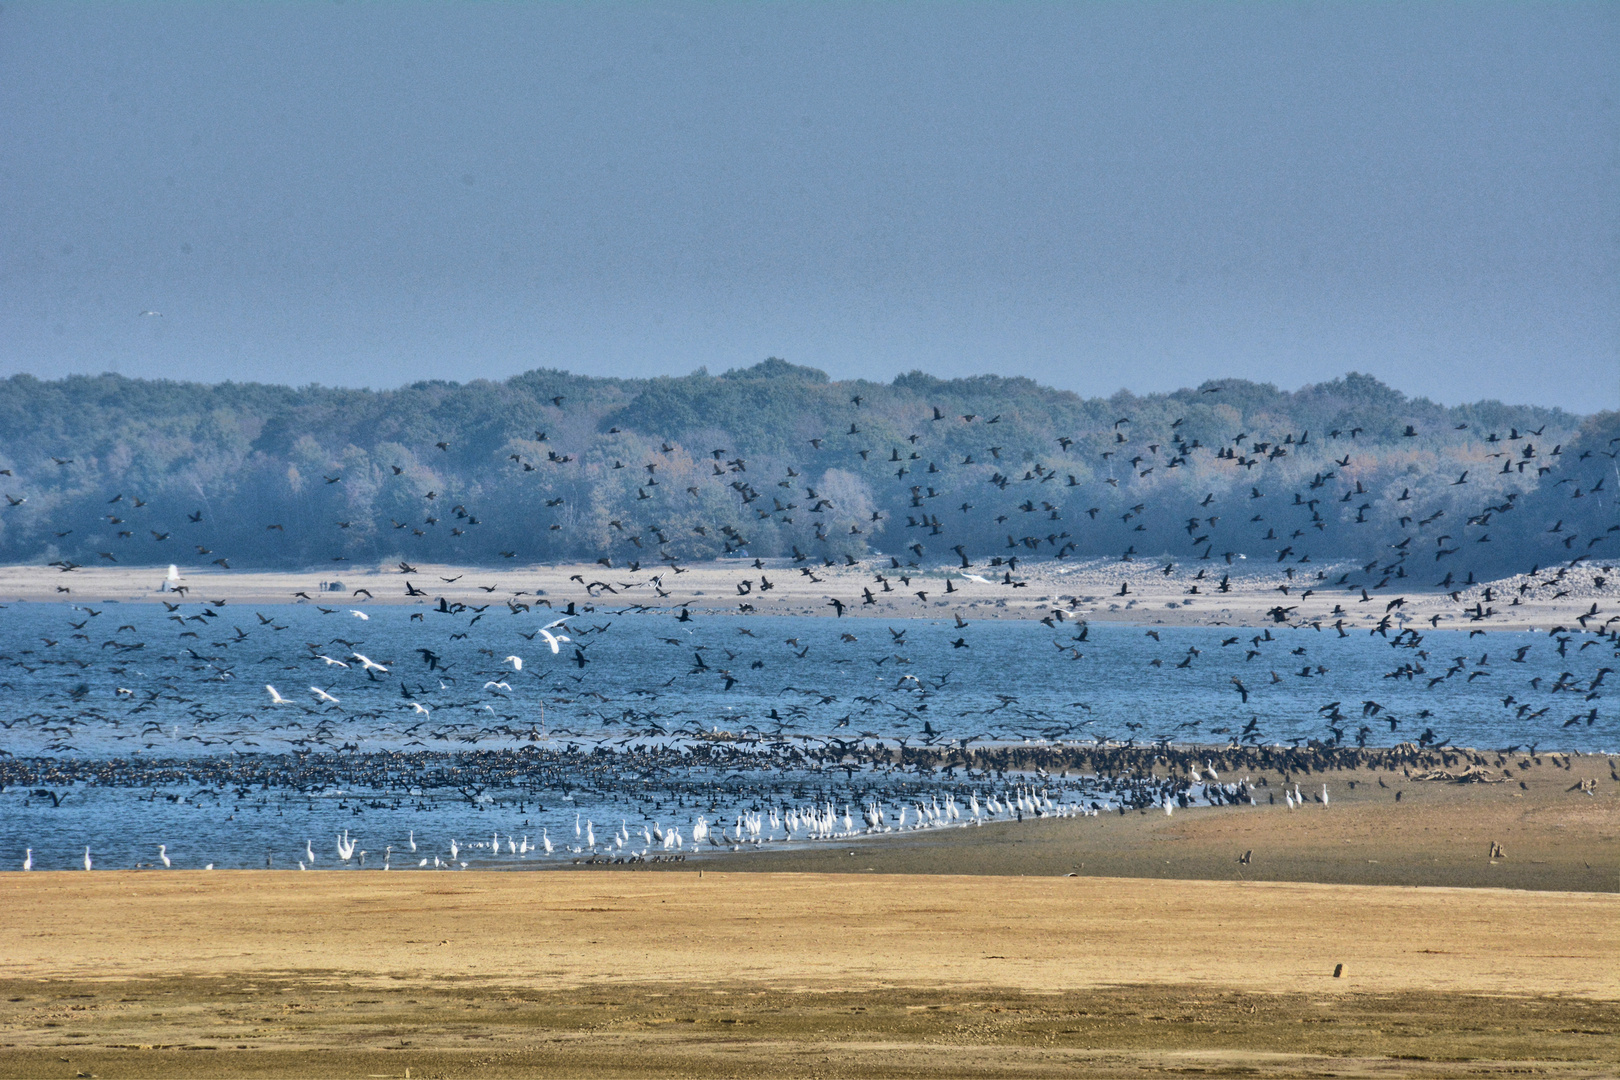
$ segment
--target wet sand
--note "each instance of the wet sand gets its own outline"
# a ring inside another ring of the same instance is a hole
[[[1272,609],[1286,608],[1288,620],[1367,627],[1389,615],[1394,626],[1427,624],[1438,615],[1440,628],[1519,630],[1574,624],[1596,602],[1601,609],[1620,595],[1620,579],[1579,567],[1555,585],[1532,585],[1525,575],[1459,588],[1456,599],[1427,580],[1407,578],[1369,594],[1313,581],[1318,570],[1335,582],[1350,564],[1288,569],[1245,563],[1180,563],[1166,576],[1160,562],[1089,559],[1021,565],[1009,584],[1005,568],[962,571],[947,565],[894,569],[888,559],[871,559],[854,567],[807,565],[813,578],[787,560],[769,560],[762,571],[745,559],[684,565],[679,573],[666,566],[607,569],[595,564],[556,564],[494,569],[417,563],[408,574],[391,564],[292,572],[263,572],[180,566],[181,595],[168,591],[164,567],[84,566],[68,572],[37,565],[0,565],[0,602],[197,602],[213,599],[233,604],[316,603],[334,607],[388,604],[466,603],[547,602],[559,609],[570,603],[617,608],[640,604],[662,609],[690,604],[697,612],[737,613],[745,603],[757,613],[834,616],[829,596],[843,600],[847,617],[1000,619],[1045,617],[1057,607],[1073,618],[1170,626],[1273,625]],[[1465,611],[1477,603],[1495,609],[1491,618],[1476,621]],[[1610,608],[1588,623],[1596,630],[1615,613]],[[1220,592],[1221,576],[1230,575],[1229,592]],[[340,591],[322,591],[322,583],[342,585]],[[875,603],[863,603],[864,589],[871,589]],[[891,592],[875,582],[881,573]]]
[[[1177,809],[1170,817],[1158,809],[1077,819],[1036,819],[960,829],[926,830],[848,843],[794,844],[726,852],[719,863],[728,869],[830,873],[958,873],[1037,877],[1057,874],[1220,881],[1270,881],[1604,892],[1620,892],[1620,758],[1542,753],[1487,757],[1494,767],[1475,768],[1478,783],[1416,778],[1447,770],[1372,769],[1242,774],[1258,785],[1258,806]],[[1289,811],[1282,793],[1297,786],[1307,802]],[[1326,783],[1328,805],[1318,800]]]

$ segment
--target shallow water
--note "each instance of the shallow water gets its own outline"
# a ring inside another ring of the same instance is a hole
[[[1321,741],[1376,746],[1425,739],[1479,747],[1538,744],[1544,749],[1608,750],[1620,742],[1603,698],[1617,656],[1614,641],[1594,634],[1444,631],[1379,634],[1308,629],[1157,628],[1022,621],[894,621],[765,616],[590,612],[568,621],[556,655],[536,632],[552,613],[512,613],[503,604],[451,614],[394,605],[323,612],[312,606],[14,605],[0,611],[1,713],[9,768],[49,761],[258,760],[259,755],[402,752],[390,774],[360,790],[313,784],[268,792],[147,769],[138,784],[104,783],[13,785],[0,795],[0,850],[11,867],[31,845],[38,865],[80,865],[86,844],[109,866],[154,860],[161,842],[180,865],[292,865],[311,841],[320,867],[337,864],[334,835],[348,827],[372,867],[389,845],[394,867],[501,836],[575,847],[574,816],[632,834],[620,852],[644,849],[643,824],[680,822],[686,851],[697,815],[734,826],[736,814],[785,807],[854,807],[880,800],[893,818],[900,804],[1007,791],[1011,782],[979,777],[922,777],[886,769],[808,771],[789,767],[781,751],[827,740],[998,743],[1122,740],[1192,743]],[[418,779],[438,768],[439,754],[526,748],[554,755],[552,768],[484,790]],[[679,747],[716,747],[716,732],[746,737],[747,757],[666,767]],[[1109,804],[1109,793],[1054,780],[1041,782],[1056,802]],[[469,861],[520,865],[543,857],[474,847]],[[388,670],[364,672],[357,652]],[[412,829],[422,851],[404,860]],[[663,753],[655,767],[636,754]],[[290,704],[272,704],[269,684]]]

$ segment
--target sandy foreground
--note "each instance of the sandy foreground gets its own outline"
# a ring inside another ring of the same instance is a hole
[[[685,565],[679,573],[666,566],[604,568],[596,564],[541,565],[495,569],[427,564],[356,566],[301,572],[256,572],[180,566],[180,594],[169,591],[164,567],[83,566],[67,572],[44,565],[0,565],[0,602],[224,602],[236,604],[316,603],[339,608],[369,604],[489,603],[546,601],[559,609],[571,602],[608,608],[642,605],[736,613],[744,605],[761,614],[833,615],[829,597],[840,598],[849,617],[1040,618],[1059,606],[1074,618],[1162,625],[1268,625],[1276,608],[1289,609],[1286,618],[1366,627],[1389,615],[1393,625],[1428,623],[1438,615],[1440,628],[1541,629],[1572,624],[1596,604],[1601,612],[1587,622],[1594,630],[1619,613],[1620,577],[1597,566],[1582,566],[1551,585],[1551,571],[1533,581],[1525,575],[1457,588],[1457,597],[1434,587],[1442,577],[1399,579],[1366,595],[1311,580],[1320,571],[1330,583],[1356,567],[1338,564],[1292,568],[1220,561],[1178,563],[1167,576],[1161,562],[1091,559],[1021,565],[1008,584],[1004,569],[959,570],[949,565],[894,569],[886,558],[830,568],[770,559],[762,570],[741,559]],[[1479,603],[1496,611],[1489,619],[1476,622],[1467,612]],[[1229,576],[1228,592],[1220,592],[1221,576]]]
[[[457,874],[140,873],[7,875],[0,887],[0,953],[7,957],[0,1025],[0,1075],[443,1075],[1119,1075],[1216,1068],[1251,1075],[1491,1075],[1514,1067],[1552,1076],[1612,1075],[1620,1061],[1620,901],[1607,894],[1074,878],[697,873]]]
[[[0,875],[0,1076],[628,1076],[1128,1076],[1205,1072],[1257,1076],[1613,1076],[1620,1073],[1620,789],[1605,757],[1545,755],[1506,762],[1491,784],[1418,780],[1395,771],[1329,774],[1329,806],[1228,808],[1044,821],[722,856],[670,866],[592,866],[537,873],[79,872]]]

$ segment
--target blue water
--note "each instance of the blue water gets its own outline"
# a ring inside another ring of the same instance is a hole
[[[87,844],[105,867],[154,860],[161,842],[178,865],[292,866],[310,841],[320,866],[339,865],[333,836],[347,827],[373,865],[389,845],[394,868],[502,836],[503,854],[472,846],[473,863],[546,861],[504,850],[508,836],[574,847],[576,813],[602,836],[624,828],[633,835],[618,852],[646,849],[642,826],[680,824],[685,845],[696,818],[732,826],[738,813],[797,807],[882,801],[887,807],[1013,790],[1016,778],[910,776],[891,769],[817,770],[788,765],[782,752],[835,740],[897,744],[1137,741],[1286,743],[1307,740],[1376,746],[1423,739],[1465,746],[1609,751],[1620,744],[1603,668],[1618,668],[1615,639],[1580,633],[1422,631],[1386,636],[1308,629],[1158,628],[1003,620],[972,622],[704,615],[682,624],[670,613],[589,612],[558,628],[570,638],[554,655],[536,632],[552,614],[510,614],[503,605],[451,615],[396,605],[323,614],[312,606],[10,605],[0,616],[0,766],[23,764],[191,760],[237,767],[269,755],[398,753],[386,777],[337,785],[252,786],[204,780],[178,769],[139,772],[141,783],[88,782],[82,766],[67,782],[12,783],[0,796],[0,866],[15,867],[30,846],[37,866],[80,866]],[[524,750],[554,764],[495,785],[443,784],[441,755]],[[1041,781],[1056,804],[1109,804],[1108,793],[1074,779]],[[669,767],[682,747],[740,747],[744,755],[720,768],[708,760]],[[388,669],[366,673],[355,653]],[[413,830],[420,851],[405,859]],[[272,704],[268,683],[289,703]]]

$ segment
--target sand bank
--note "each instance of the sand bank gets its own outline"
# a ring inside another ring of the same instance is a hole
[[[1524,575],[1445,590],[1418,576],[1395,580],[1369,593],[1328,585],[1355,567],[1345,564],[1285,568],[1246,563],[1178,563],[1167,576],[1159,563],[1094,559],[1021,565],[1016,575],[983,569],[964,572],[949,565],[894,569],[885,558],[850,567],[796,566],[785,560],[769,560],[762,571],[749,560],[724,560],[681,567],[643,566],[639,571],[588,564],[542,565],[493,569],[432,564],[345,566],[302,572],[227,571],[212,567],[179,566],[181,594],[170,592],[164,567],[83,566],[67,572],[43,565],[0,565],[0,601],[318,603],[335,607],[446,602],[479,605],[511,601],[619,608],[638,604],[667,609],[688,604],[698,611],[835,615],[828,598],[841,599],[847,617],[1000,619],[1041,618],[1057,607],[1076,618],[1161,625],[1271,625],[1279,608],[1287,618],[1367,627],[1389,615],[1394,625],[1429,625],[1436,616],[1440,628],[1541,629],[1573,624],[1596,604],[1601,613],[1587,622],[1595,630],[1617,613],[1620,578],[1593,566],[1570,570],[1554,584],[1550,572],[1533,580]],[[1469,612],[1476,607],[1495,613],[1477,620]]]

